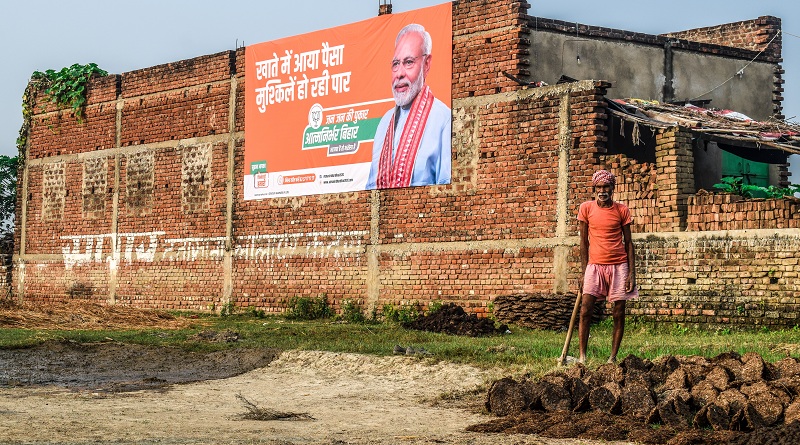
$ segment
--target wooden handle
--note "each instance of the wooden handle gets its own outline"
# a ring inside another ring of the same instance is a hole
[[[561,357],[559,359],[559,364],[563,366],[566,364],[566,359],[575,323],[580,306],[581,302],[581,292],[579,291],[575,301],[564,345],[562,351]]]

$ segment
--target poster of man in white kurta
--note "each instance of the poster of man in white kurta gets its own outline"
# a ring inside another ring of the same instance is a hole
[[[395,105],[382,118],[376,130],[371,167],[366,189],[391,188],[443,184],[449,184],[451,179],[451,109],[433,95],[432,89],[424,82],[431,70],[434,56],[431,36],[422,25],[414,23],[404,26],[396,37],[394,56],[391,62],[391,86]]]
[[[243,188],[245,200],[265,199],[424,185],[449,184],[451,172],[452,3],[443,4],[397,14],[386,14],[363,21],[247,46],[245,53],[245,135]]]

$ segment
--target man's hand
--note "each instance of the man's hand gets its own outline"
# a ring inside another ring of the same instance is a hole
[[[626,279],[626,292],[631,292],[635,289],[636,285],[636,281],[635,274],[631,273],[629,273]]]

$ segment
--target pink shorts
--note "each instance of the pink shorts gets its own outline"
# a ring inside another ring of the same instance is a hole
[[[629,300],[638,297],[638,285],[630,292],[625,292],[625,283],[628,276],[628,263],[610,265],[588,264],[585,272],[583,284],[583,293],[592,295],[599,301],[607,300],[611,302]]]

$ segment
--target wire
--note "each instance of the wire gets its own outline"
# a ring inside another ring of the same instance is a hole
[[[773,37],[755,57],[751,60],[744,66],[731,76],[723,82],[715,87],[706,92],[689,100],[695,100],[700,98],[712,92],[721,87],[727,83],[735,77],[741,73],[761,55],[772,43],[782,32],[782,30],[778,30],[778,32]]]

